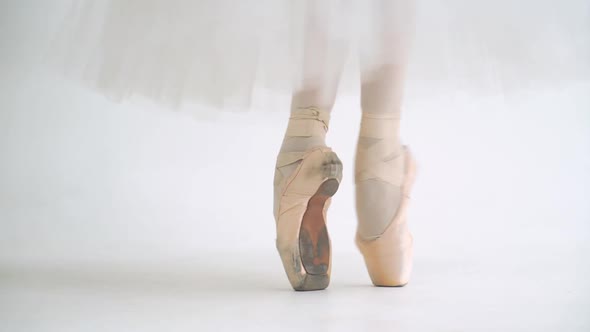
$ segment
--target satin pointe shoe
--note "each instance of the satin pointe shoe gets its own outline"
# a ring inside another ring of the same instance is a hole
[[[410,200],[410,193],[414,182],[416,171],[416,164],[408,148],[404,146],[403,153],[393,160],[375,160],[367,164],[367,168],[363,169],[357,176],[357,182],[370,178],[377,178],[400,187],[402,194],[399,209],[383,233],[377,237],[368,239],[361,237],[357,231],[355,242],[363,257],[372,282],[376,286],[400,287],[408,283],[412,269],[413,251],[413,238],[408,228],[407,221],[407,212]],[[402,176],[391,176],[391,169],[403,167],[404,172],[397,172]]]
[[[274,213],[277,233],[276,246],[281,258],[287,276],[293,288],[298,291],[324,290],[329,284],[331,268],[331,245],[326,225],[327,212],[332,197],[338,189],[342,178],[342,164],[337,155],[328,147],[318,146],[303,152],[283,152],[279,154],[276,165],[274,187],[275,192]],[[306,110],[293,115],[304,119],[315,118],[319,121],[291,121],[286,136],[298,136],[311,135],[315,130],[324,135],[327,130],[327,120],[322,120],[322,113],[314,110]]]

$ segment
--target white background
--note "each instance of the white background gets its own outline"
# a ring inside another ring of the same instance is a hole
[[[291,291],[274,248],[274,221],[272,217],[272,178],[274,163],[286,123],[286,111],[271,112],[267,109],[195,119],[189,112],[172,112],[144,102],[117,104],[49,72],[42,63],[43,54],[64,10],[63,2],[2,1],[0,12],[0,331],[176,331],[260,330],[387,331],[586,331],[590,329],[590,263],[590,81],[578,81],[503,97],[477,97],[458,93],[442,96],[421,95],[408,101],[403,118],[403,135],[419,161],[419,176],[413,197],[410,225],[415,237],[415,271],[408,287],[391,289],[372,288],[361,258],[352,244],[355,228],[352,169],[359,115],[358,97],[345,96],[337,100],[328,141],[345,163],[345,179],[330,209],[329,226],[334,252],[331,287],[324,292],[298,293]]]

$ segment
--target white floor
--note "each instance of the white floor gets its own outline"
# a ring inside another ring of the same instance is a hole
[[[0,321],[4,331],[283,331],[587,331],[590,326],[588,314],[590,308],[588,280],[590,272],[586,261],[581,261],[573,251],[558,247],[532,253],[527,247],[515,252],[503,250],[485,255],[464,255],[457,257],[417,257],[414,280],[405,288],[378,288],[370,286],[358,255],[336,255],[334,264],[332,285],[326,290],[315,292],[295,292],[289,289],[276,256],[248,252],[198,254],[191,258],[152,262],[148,264],[90,264],[70,266],[41,266],[3,270],[0,281]]]
[[[274,224],[271,211],[273,162],[285,127],[285,112],[253,112],[196,120],[186,113],[172,113],[144,103],[117,105],[74,84],[50,75],[38,62],[39,49],[48,42],[44,29],[54,18],[42,7],[21,8],[1,22],[0,131],[0,331],[292,331],[590,331],[590,83],[585,81],[497,98],[460,95],[412,97],[408,101],[403,121],[403,136],[414,150],[420,165],[409,223],[417,241],[414,277],[406,288],[372,288],[352,240],[355,229],[352,170],[358,123],[358,98],[346,97],[338,99],[328,140],[345,164],[345,180],[330,209],[329,226],[334,252],[332,284],[327,291],[302,293],[291,291],[274,248]]]

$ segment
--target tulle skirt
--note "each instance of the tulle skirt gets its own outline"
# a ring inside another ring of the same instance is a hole
[[[344,74],[341,83],[341,93],[356,93],[360,84],[358,71],[373,70],[390,63],[409,65],[406,90],[411,98],[421,98],[438,93],[509,94],[529,89],[552,88],[561,83],[588,79],[590,75],[590,2],[582,0],[555,1],[531,0],[512,1],[424,0],[415,3],[411,0],[326,0],[310,1],[276,0],[240,1],[226,0],[124,0],[102,1],[78,0],[74,2],[59,31],[52,53],[61,71],[118,102],[133,97],[142,97],[176,108],[186,103],[206,104],[222,109],[230,105],[248,106],[256,92],[288,95],[310,79],[305,68],[310,63],[305,58],[311,23],[324,40],[318,54],[322,61],[316,70],[331,74],[342,69],[339,65],[345,58]],[[397,50],[392,53],[383,53],[384,43]],[[391,30],[384,35],[382,29]]]

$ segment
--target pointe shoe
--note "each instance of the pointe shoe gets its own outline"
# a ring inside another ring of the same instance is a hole
[[[280,153],[278,157],[275,181],[275,218],[277,230],[276,246],[280,255],[287,276],[293,288],[298,291],[305,291],[325,289],[329,285],[331,268],[331,255],[330,240],[326,226],[326,214],[332,198],[339,186],[342,178],[342,164],[337,156],[329,147],[315,147],[306,152],[300,152]],[[293,172],[287,177],[282,176],[281,169],[299,163]]]
[[[398,162],[399,166],[404,166],[404,175],[401,181],[402,199],[398,211],[389,225],[379,237],[372,239],[364,239],[357,233],[355,241],[357,246],[364,258],[365,263],[372,282],[376,286],[400,287],[407,284],[409,280],[412,268],[413,250],[413,238],[407,226],[407,211],[410,200],[410,193],[414,182],[416,171],[416,166],[413,158],[407,147],[404,147],[403,159]]]

